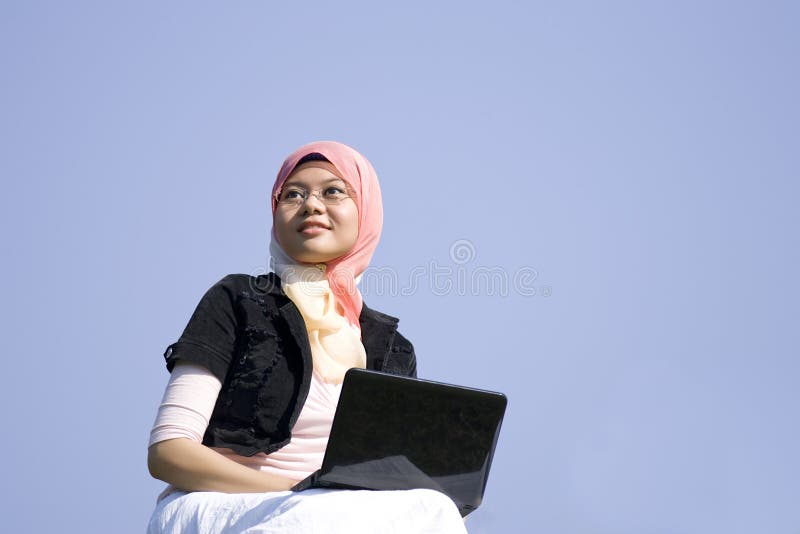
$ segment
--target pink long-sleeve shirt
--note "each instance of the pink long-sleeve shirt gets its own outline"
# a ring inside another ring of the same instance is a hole
[[[325,383],[317,373],[313,372],[308,396],[294,427],[290,443],[270,454],[258,453],[249,457],[239,455],[227,448],[212,448],[221,454],[243,465],[300,481],[321,467],[333,418],[341,389],[341,384]],[[187,438],[201,443],[221,387],[221,382],[209,371],[200,365],[181,363],[174,367],[150,434],[149,445],[172,438]],[[172,488],[168,488],[162,496],[168,494]]]

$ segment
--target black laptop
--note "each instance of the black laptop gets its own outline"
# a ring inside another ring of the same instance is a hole
[[[450,496],[464,517],[478,507],[482,500],[507,401],[504,394],[360,369],[350,369],[345,377],[321,469],[296,485],[294,491],[312,488],[334,488],[388,490],[422,488],[436,489]]]

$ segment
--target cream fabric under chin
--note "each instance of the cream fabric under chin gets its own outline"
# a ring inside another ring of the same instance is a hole
[[[362,368],[366,367],[366,353],[360,338],[360,329],[348,323],[341,307],[337,302],[324,273],[324,263],[317,266],[286,266],[277,273],[281,279],[284,291],[297,307],[305,321],[313,359],[314,368],[325,382],[337,384],[342,382],[347,370],[354,367]]]

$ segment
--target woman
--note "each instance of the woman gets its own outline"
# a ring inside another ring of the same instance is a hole
[[[288,489],[320,467],[344,374],[352,366],[415,377],[416,362],[412,344],[397,331],[397,319],[368,308],[363,302],[357,284],[377,247],[382,225],[382,202],[377,177],[370,163],[354,149],[337,142],[315,142],[300,147],[284,161],[272,190],[273,227],[270,248],[274,272],[256,277],[240,274],[226,276],[205,293],[179,340],[168,347],[165,356],[171,375],[150,438],[148,465],[152,475],[170,484],[160,497],[147,531],[154,533],[259,532],[264,533],[357,532],[466,532],[457,509],[449,497],[431,490],[388,491],[310,490],[294,493]]]

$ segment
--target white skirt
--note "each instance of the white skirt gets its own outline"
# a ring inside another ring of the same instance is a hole
[[[435,490],[421,489],[393,491],[311,489],[301,492],[242,493],[232,494],[213,492],[174,492],[158,503],[148,526],[148,534],[323,534],[419,534],[424,533],[463,534],[467,532],[457,508],[449,497]]]

